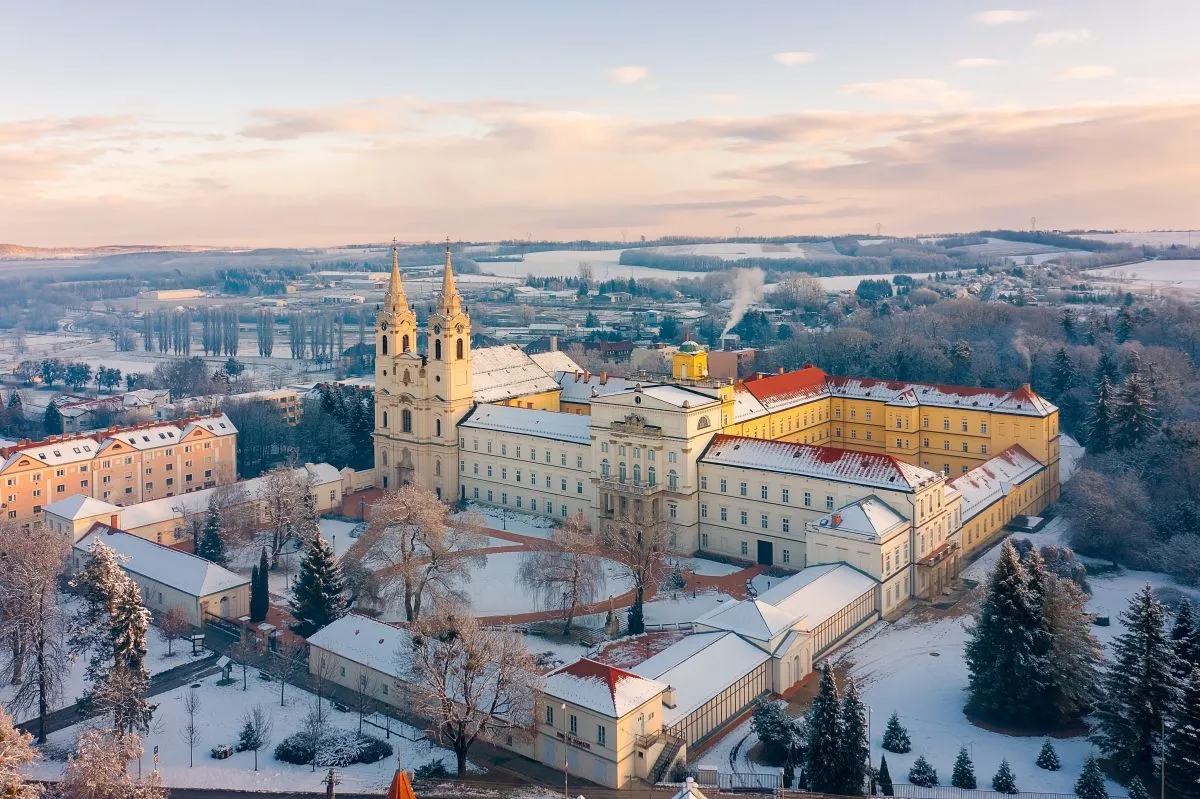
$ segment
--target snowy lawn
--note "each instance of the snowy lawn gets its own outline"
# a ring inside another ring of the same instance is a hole
[[[322,537],[331,543],[336,556],[340,559],[347,552],[357,539],[349,535],[360,523],[327,518],[320,518],[319,523]]]
[[[690,622],[724,602],[733,601],[730,596],[717,592],[700,593],[695,597],[688,591],[660,591],[653,600],[644,604],[644,620],[646,624],[673,624]]]
[[[555,521],[549,518],[469,502],[466,512],[455,514],[453,518],[457,519],[473,514],[483,517],[483,524],[493,529],[543,539],[550,539],[553,529],[557,526]]]
[[[165,786],[237,790],[321,792],[325,769],[313,772],[311,766],[297,766],[276,761],[272,754],[279,741],[299,730],[317,698],[291,685],[286,688],[286,706],[279,707],[279,683],[262,681],[251,670],[247,691],[243,692],[240,679],[230,686],[217,686],[217,675],[202,680],[197,691],[200,703],[196,721],[201,734],[194,750],[194,766],[190,768],[188,746],[179,736],[187,721],[183,699],[192,688],[184,687],[153,698],[158,704],[150,734],[145,737],[142,769],[151,769],[151,752],[159,746],[159,767]],[[338,790],[348,793],[385,791],[398,765],[411,769],[434,757],[441,757],[451,770],[455,762],[453,752],[432,746],[418,731],[393,723],[390,741],[396,754],[372,764],[360,764],[337,769],[342,781]],[[210,749],[218,744],[235,745],[245,711],[260,704],[272,720],[273,731],[269,745],[259,752],[259,772],[253,770],[254,752],[241,752],[221,761],[210,757]],[[324,710],[334,727],[356,730],[359,722],[357,712],[338,712],[327,704]],[[85,726],[77,725],[50,735],[53,744],[71,746]],[[44,761],[30,771],[37,778],[57,778],[64,764]],[[362,732],[382,738],[385,732],[365,724]]]
[[[981,785],[988,784],[1004,756],[1011,762],[1020,790],[1071,793],[1085,759],[1095,750],[1083,736],[1052,740],[1063,765],[1057,773],[1041,770],[1033,763],[1045,738],[1010,736],[973,726],[963,713],[967,675],[964,651],[974,600],[964,597],[956,615],[933,618],[922,609],[891,624],[879,623],[859,636],[835,658],[850,667],[850,673],[860,684],[864,702],[872,708],[872,758],[878,764],[884,728],[891,713],[897,711],[912,740],[912,751],[907,754],[886,753],[893,780],[906,783],[908,768],[923,753],[946,783],[959,747],[969,747]],[[1175,587],[1195,597],[1195,591],[1177,586],[1170,578],[1159,573],[1124,571],[1115,574],[1088,578],[1093,592],[1087,607],[1090,612],[1111,617],[1113,626],[1092,628],[1098,639],[1106,645],[1123,630],[1117,618],[1131,596],[1146,583],[1159,587]],[[1000,553],[997,545],[965,570],[963,576],[983,582]],[[1059,542],[1067,523],[1060,516],[1038,534],[1026,536],[1039,546]],[[1113,795],[1124,796],[1124,789],[1110,782],[1108,788]]]
[[[747,757],[747,753],[760,741],[753,729],[751,719],[747,719],[729,731],[696,758],[689,760],[689,765],[712,767],[723,773],[758,774],[778,774],[781,769],[755,762]]]
[[[168,644],[158,628],[151,626],[147,641],[147,670],[152,675],[192,662],[191,643],[179,640],[172,642],[172,656],[167,656]],[[88,659],[86,653],[72,660],[64,679],[62,695],[51,707],[55,710],[74,705],[77,698],[83,695],[90,686],[85,675]],[[0,701],[7,709],[15,691],[8,678],[11,674],[6,672],[0,688]],[[37,717],[36,709],[16,714],[17,723]],[[64,602],[69,612],[78,605],[78,600],[72,596],[64,596]],[[201,658],[208,656],[210,652],[202,649],[200,653]]]
[[[672,556],[668,560],[673,567],[681,571],[690,572],[703,576],[726,576],[741,571],[743,567],[719,562],[701,557],[686,557]]]

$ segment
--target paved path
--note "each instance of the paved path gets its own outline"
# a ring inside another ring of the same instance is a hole
[[[152,697],[181,687],[218,671],[215,665],[218,655],[214,653],[207,657],[191,661],[151,676],[148,696]],[[95,713],[80,714],[75,704],[47,714],[45,731],[49,734],[79,723],[101,714]],[[36,735],[39,721],[35,718],[17,725],[21,729]]]

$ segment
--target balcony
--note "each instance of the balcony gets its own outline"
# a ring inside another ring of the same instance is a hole
[[[607,477],[593,478],[593,482],[602,490],[640,496],[649,496],[665,490],[665,485],[657,482],[652,485],[643,481],[621,480],[616,477],[609,476]]]

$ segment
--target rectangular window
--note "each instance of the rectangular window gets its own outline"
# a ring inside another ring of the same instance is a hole
[[[517,508],[521,508],[522,506],[522,497],[519,495],[515,497],[515,504]]]
[[[857,418],[857,412],[855,408],[851,408],[849,418],[853,420]]]
[[[507,455],[507,445],[505,444],[501,444],[501,453],[502,457]]]
[[[760,519],[760,525],[761,529],[769,529],[769,516],[766,514],[761,514]]]
[[[868,410],[865,411],[865,420],[869,422],[872,421],[872,411],[868,409]]]
[[[505,468],[501,468],[501,479],[503,480],[507,480],[507,469]]]
[[[744,526],[748,524],[748,512],[743,510],[742,512],[741,510],[739,516],[740,520],[740,524]]]
[[[576,468],[581,469],[583,468],[583,460],[582,456],[577,456],[576,460],[577,466]]]
[[[678,505],[675,503],[668,503],[668,512],[669,518],[673,519],[677,518]]]
[[[988,426],[986,421],[980,423],[980,432],[983,434],[987,434],[988,430]]]
[[[727,483],[726,479],[722,478],[719,485],[719,489],[721,493],[727,493]]]
[[[982,444],[980,447],[980,453],[986,455],[988,451],[988,448],[986,444]]]
[[[903,448],[903,443],[901,439],[897,437],[896,442],[896,448]]]
[[[515,451],[515,457],[520,458],[521,456],[521,446],[516,446]]]
[[[728,509],[723,505],[720,509],[720,517],[721,521],[728,521]]]
[[[930,447],[930,440],[927,436],[922,439],[922,446],[926,448]]]
[[[743,557],[748,556],[749,552],[748,546],[748,542],[742,541],[740,544],[740,553]]]
[[[581,481],[577,481],[577,494],[582,494],[583,492],[583,484]]]
[[[707,490],[707,476],[700,476],[700,490]]]
[[[867,430],[865,435],[865,439],[869,441],[873,439],[873,431],[869,430]]]
[[[962,432],[968,432],[968,421],[965,419],[961,419],[961,428]]]
[[[961,447],[962,452],[968,452],[969,450],[968,446],[969,446],[967,442],[962,442]]]
[[[929,427],[929,417],[925,415],[922,419],[922,427],[926,429],[930,428]]]
[[[501,502],[504,506],[508,504],[508,496],[506,492],[502,492],[501,495]]]
[[[745,482],[741,482],[739,488],[741,496],[747,496],[748,488],[748,484]]]
[[[486,442],[486,449],[487,453],[491,454],[493,451],[493,444],[490,440]]]
[[[786,549],[782,549],[782,563],[790,563],[790,550]]]
[[[812,507],[812,496],[811,492],[805,491],[803,498],[803,503],[805,507]]]
[[[943,430],[950,430],[950,421],[948,417],[943,417]]]
[[[708,518],[708,507],[706,503],[700,503],[700,514],[701,518]]]
[[[474,462],[473,465],[473,474],[478,475],[479,473],[479,466],[478,462]]]
[[[570,732],[574,735],[578,733],[577,717],[572,713],[569,718],[569,726]]]
[[[709,544],[709,539],[707,533],[701,533],[700,537],[701,547],[706,549]]]
[[[786,533],[790,532],[790,519],[787,517],[782,517],[782,532]]]
[[[487,476],[492,478],[493,474],[493,466],[489,464],[487,467]]]
[[[605,746],[606,744],[606,727],[602,725],[598,725],[597,730],[597,741],[598,745]]]
[[[825,501],[826,509],[830,510],[834,510],[834,497],[831,495],[827,495]]]
[[[552,705],[547,704],[545,711],[545,724],[553,726],[554,722],[554,709]]]
[[[760,498],[764,500],[768,500],[768,486],[764,484],[760,486]]]
[[[473,490],[473,497],[474,499],[478,500],[480,496],[478,487],[474,487]]]

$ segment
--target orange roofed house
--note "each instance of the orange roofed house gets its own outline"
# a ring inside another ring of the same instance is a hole
[[[117,505],[128,505],[231,483],[236,480],[236,428],[226,415],[219,415],[108,430],[93,434],[56,436],[37,442],[24,441],[0,450],[0,477],[3,481],[0,508],[6,521],[30,524],[40,520],[43,506],[77,493]]]

